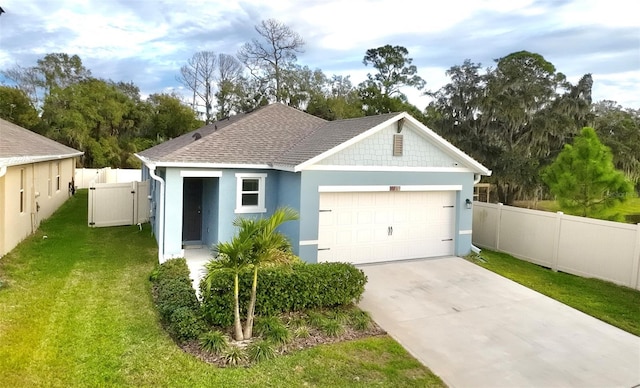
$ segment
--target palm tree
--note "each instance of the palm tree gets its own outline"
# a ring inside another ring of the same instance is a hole
[[[286,236],[276,230],[279,226],[286,222],[299,219],[296,211],[288,207],[282,207],[277,209],[270,217],[258,219],[237,219],[234,224],[239,227],[240,231],[252,235],[253,244],[252,251],[249,257],[250,264],[253,268],[253,280],[251,294],[244,331],[244,338],[248,339],[252,337],[253,324],[257,291],[258,269],[262,266],[272,263],[290,263],[293,256],[291,254],[291,245]]]
[[[239,304],[239,273],[250,265],[250,257],[253,250],[252,230],[240,230],[238,234],[229,242],[218,243],[213,248],[215,259],[208,262],[205,266],[207,273],[205,278],[205,282],[207,289],[211,290],[211,275],[215,270],[223,268],[233,271],[234,277],[234,324],[235,340],[240,341],[244,339],[240,317]]]

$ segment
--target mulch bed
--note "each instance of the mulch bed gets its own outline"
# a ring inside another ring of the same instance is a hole
[[[345,324],[343,333],[337,336],[328,336],[315,327],[309,326],[309,336],[304,338],[297,338],[293,337],[291,341],[285,345],[277,349],[277,355],[283,355],[321,345],[330,344],[383,335],[387,333],[372,320],[369,329],[361,331],[354,329]],[[220,356],[203,351],[200,347],[197,340],[193,340],[178,344],[185,352],[190,354],[209,364],[221,367],[228,367],[224,359]],[[252,341],[259,339],[260,337],[256,335],[250,340],[246,340],[239,343],[235,341],[229,341],[230,345],[238,344],[241,348],[247,345]],[[251,366],[248,363],[242,366]],[[231,338],[231,331],[229,334],[229,338]]]

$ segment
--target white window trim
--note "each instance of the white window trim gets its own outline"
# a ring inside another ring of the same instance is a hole
[[[56,175],[55,179],[56,188],[56,192],[59,192],[61,188],[61,167],[60,162],[56,162]]]
[[[20,168],[20,188],[19,192],[20,198],[19,197],[20,214],[22,214],[26,212],[26,206],[27,208],[25,191],[26,181],[26,171],[23,167],[21,170]]]
[[[236,195],[236,206],[235,213],[266,213],[265,200],[265,186],[267,174],[265,173],[236,173],[235,175],[237,180]],[[258,206],[242,206],[242,185],[243,179],[259,179],[258,196]]]
[[[53,183],[52,179],[53,175],[53,163],[51,162],[49,162],[48,167],[48,197],[52,197],[53,189]]]

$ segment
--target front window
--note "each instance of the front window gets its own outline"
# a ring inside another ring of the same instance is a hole
[[[267,174],[240,173],[236,174],[237,182],[237,199],[235,213],[261,213],[266,212],[265,203],[265,181]]]

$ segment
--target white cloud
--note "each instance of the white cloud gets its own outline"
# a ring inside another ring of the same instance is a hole
[[[465,0],[434,3],[409,0],[271,0],[234,0],[221,3],[208,0],[65,0],[63,4],[49,0],[3,0],[3,7],[7,12],[0,19],[0,69],[19,64],[29,66],[46,53],[63,52],[80,55],[83,61],[111,74],[95,74],[107,78],[122,77],[137,83],[149,94],[177,86],[170,75],[194,52],[205,49],[234,54],[238,46],[256,36],[252,26],[263,19],[274,18],[284,22],[302,35],[307,42],[306,53],[300,56],[300,63],[324,70],[328,74],[349,75],[356,86],[372,69],[361,64],[365,50],[385,44],[406,46],[429,90],[436,90],[447,82],[444,70],[468,58],[490,65],[490,59],[521,49],[534,50],[542,54],[570,77],[579,78],[585,71],[594,73],[594,99],[606,98],[640,107],[640,80],[636,69],[640,69],[640,33],[636,37],[634,48],[632,30],[640,31],[640,23],[632,4],[624,0],[576,0],[572,1],[512,0]],[[411,101],[422,109],[426,103],[420,92],[406,91]],[[630,50],[636,50],[636,63],[629,63]]]

